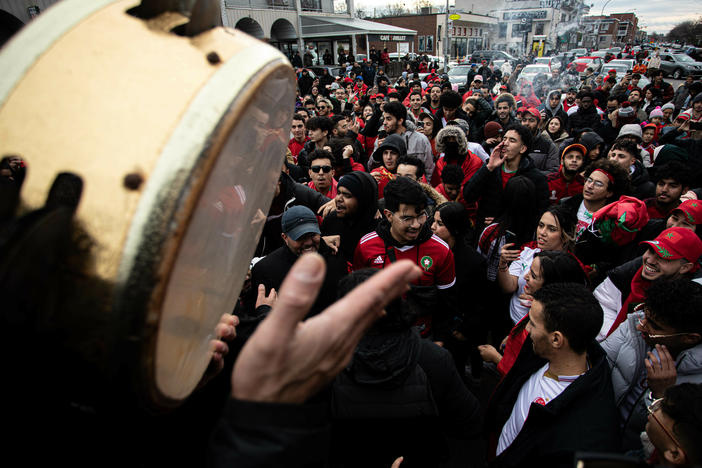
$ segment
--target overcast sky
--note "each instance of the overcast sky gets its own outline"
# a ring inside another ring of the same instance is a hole
[[[593,4],[590,14],[599,15],[602,11],[602,7],[607,4],[604,10],[604,14],[628,12],[635,12],[639,20],[639,25],[645,25],[647,33],[666,33],[674,26],[682,21],[699,18],[702,14],[702,0],[610,0],[586,0],[586,3]],[[355,0],[355,5],[359,7],[374,8],[382,8],[391,3],[396,3],[397,0]],[[401,0],[408,8],[416,7],[416,2],[409,0]],[[434,0],[435,4],[445,4],[445,0]],[[450,0],[450,4],[454,4],[454,0]]]

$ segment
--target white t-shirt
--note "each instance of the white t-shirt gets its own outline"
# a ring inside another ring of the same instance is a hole
[[[509,274],[518,278],[518,288],[513,294],[510,303],[510,315],[514,325],[517,323],[529,312],[529,306],[522,303],[519,297],[524,291],[524,287],[526,283],[525,278],[529,271],[535,254],[542,250],[538,248],[533,249],[526,246],[520,254],[519,258],[511,263],[509,267]]]
[[[584,231],[588,228],[591,223],[592,219],[594,213],[590,213],[585,206],[583,200],[578,208],[577,215],[577,219],[578,221],[576,227],[575,238],[576,242],[581,236]]]
[[[528,416],[530,407],[534,403],[545,406],[563,392],[572,382],[576,380],[579,376],[559,376],[557,380],[551,377],[544,376],[550,365],[551,364],[547,363],[530,377],[524,384],[519,393],[511,414],[509,418],[503,427],[499,440],[496,455],[498,455],[511,445],[521,430]]]

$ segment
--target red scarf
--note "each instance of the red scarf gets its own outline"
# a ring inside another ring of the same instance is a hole
[[[608,336],[614,332],[622,322],[624,322],[629,312],[637,305],[644,302],[647,290],[652,283],[642,277],[643,264],[637,271],[631,281],[631,292],[624,302],[607,335]]]

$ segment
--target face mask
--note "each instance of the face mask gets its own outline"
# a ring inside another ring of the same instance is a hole
[[[458,155],[458,150],[459,146],[457,142],[446,142],[445,145],[445,154],[450,155]]]

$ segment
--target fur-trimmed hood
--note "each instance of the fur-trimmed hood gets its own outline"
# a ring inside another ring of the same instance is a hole
[[[444,153],[445,151],[445,144],[448,137],[454,137],[458,145],[458,151],[460,155],[464,155],[468,153],[468,143],[467,138],[463,130],[459,126],[453,125],[448,125],[439,131],[435,139],[437,151]]]

